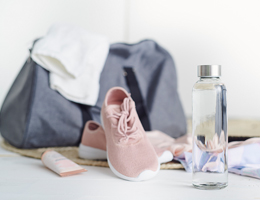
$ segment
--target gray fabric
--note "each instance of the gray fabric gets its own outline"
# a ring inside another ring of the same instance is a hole
[[[120,43],[111,45],[109,54],[100,78],[100,88],[99,97],[96,106],[92,107],[91,110],[92,116],[94,120],[100,123],[100,110],[107,91],[112,87],[116,86],[120,86],[124,88],[129,92],[123,73],[123,67],[128,66],[134,68],[139,85],[148,113],[152,130],[160,130],[175,138],[184,135],[186,132],[186,120],[177,90],[177,79],[175,65],[169,53],[152,40],[144,40],[137,44],[131,45]]]
[[[6,97],[1,109],[0,116],[0,130],[3,137],[13,145],[17,147],[21,147],[23,142],[24,135],[26,128],[26,124],[27,116],[29,111],[31,99],[31,94],[33,86],[35,68],[27,61],[24,66],[15,80]]]
[[[82,109],[84,106],[69,101],[62,96],[57,92],[53,90],[49,87],[49,72],[44,69],[31,60],[30,62],[26,62],[11,88],[2,106],[0,118],[0,130],[3,137],[11,144],[20,148],[34,148],[56,146],[77,146],[80,141],[83,128],[86,121],[83,118]]]

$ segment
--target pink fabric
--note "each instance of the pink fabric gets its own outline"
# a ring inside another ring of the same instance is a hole
[[[103,126],[104,126],[107,144],[107,151],[109,160],[112,165],[116,171],[125,176],[130,177],[137,177],[145,170],[157,171],[159,165],[157,156],[155,151],[152,145],[146,136],[145,132],[142,126],[135,109],[135,105],[134,101],[130,98],[128,94],[124,89],[118,87],[114,87],[108,91],[104,102],[102,107],[101,114],[103,121]]]
[[[172,138],[164,133],[160,131],[155,130],[155,131],[146,132],[149,139],[154,147],[157,148],[164,150],[168,150],[171,151],[174,156],[178,156],[182,154],[184,152],[192,152],[192,136],[188,134],[183,136],[176,139]],[[223,147],[225,142],[224,137],[224,133],[221,133],[221,135],[219,141],[217,135],[214,136],[212,141],[208,141],[211,143],[207,145],[207,151],[211,150],[215,152],[218,150],[219,152],[223,151]],[[260,138],[251,138],[245,141],[233,142],[228,143],[228,148],[230,149],[250,144],[256,143],[260,143]],[[205,145],[199,143],[200,141],[197,144],[201,149],[206,148]]]
[[[85,126],[83,133],[81,142],[83,145],[99,149],[107,151],[106,150],[106,141],[103,128],[97,123],[93,121],[88,121]]]
[[[160,131],[154,130],[156,131],[152,131],[146,132],[148,138],[154,147],[157,148],[164,150],[168,150],[171,151],[174,156],[178,156],[182,154],[184,151],[189,152],[193,151],[192,150],[192,140],[191,136],[187,135],[185,135],[176,139],[175,139]]]

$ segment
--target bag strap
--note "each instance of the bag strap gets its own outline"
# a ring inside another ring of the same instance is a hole
[[[134,70],[132,67],[125,66],[123,69],[124,69],[124,77],[125,75],[126,82],[129,88],[131,95],[132,98],[135,102],[137,113],[145,131],[150,131],[151,129],[150,122],[144,102],[142,96],[137,79],[136,78]]]

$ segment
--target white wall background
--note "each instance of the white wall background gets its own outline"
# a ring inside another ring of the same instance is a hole
[[[213,1],[205,0],[159,0],[42,0],[0,0],[0,106],[8,90],[28,55],[28,49],[33,39],[44,35],[52,23],[59,22],[75,23],[91,31],[107,35],[111,42],[135,42],[147,38],[154,39],[171,53],[175,60],[177,70],[180,96],[187,116],[191,116],[191,89],[196,80],[196,66],[200,64],[222,64],[223,80],[226,84],[228,91],[228,104],[230,118],[255,118],[260,119],[260,14],[260,0],[224,0]]]

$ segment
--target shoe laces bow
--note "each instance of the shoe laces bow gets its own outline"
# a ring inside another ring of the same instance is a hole
[[[131,100],[130,97],[126,97],[121,105],[121,112],[117,112],[115,111],[114,113],[107,116],[109,118],[114,118],[118,119],[118,125],[112,124],[112,127],[117,128],[117,133],[115,134],[120,137],[119,142],[127,143],[131,137],[131,139],[136,139],[138,135],[138,129],[136,125],[136,119],[133,115],[133,114],[132,110],[135,108],[130,108],[130,104]],[[130,123],[133,125],[129,125],[129,123],[133,118],[133,123]]]

